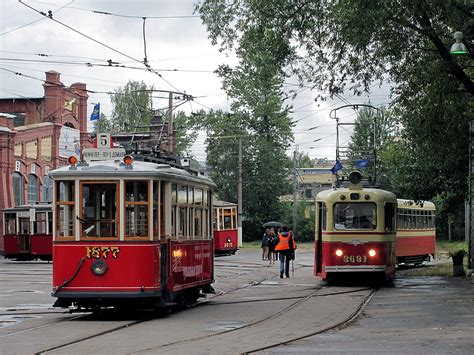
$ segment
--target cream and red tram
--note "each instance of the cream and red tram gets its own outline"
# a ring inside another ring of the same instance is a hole
[[[416,203],[411,200],[398,199],[397,222],[397,250],[396,255],[398,264],[411,264],[420,265],[425,261],[429,261],[431,257],[435,258],[436,240],[435,217],[435,207],[434,203],[426,201]]]
[[[215,185],[211,180],[168,165],[141,161],[133,162],[130,156],[125,156],[124,163],[117,161],[104,161],[73,165],[55,170],[50,173],[54,181],[53,288],[52,295],[57,298],[55,306],[62,307],[75,306],[78,310],[95,309],[102,307],[130,305],[140,307],[153,307],[195,301],[202,292],[212,292],[213,273],[212,208],[212,192]]]
[[[214,242],[214,250],[216,255],[234,254],[238,249],[237,211],[237,204],[224,201],[214,200],[213,204],[214,216],[213,228]]]
[[[316,225],[314,274],[324,279],[330,279],[350,273],[352,277],[367,276],[368,273],[375,273],[390,281],[395,275],[396,254],[396,219],[397,201],[394,193],[374,188],[363,188],[360,182],[360,175],[350,174],[349,179],[355,182],[350,184],[348,188],[336,188],[320,192],[316,197]]]

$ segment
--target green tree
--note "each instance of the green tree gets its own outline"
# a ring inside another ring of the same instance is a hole
[[[195,142],[198,135],[198,129],[193,125],[194,119],[190,116],[186,115],[186,112],[181,111],[174,114],[173,121],[174,126],[176,134],[175,136],[176,142],[176,152],[182,156],[190,154],[190,149],[193,143]]]
[[[458,82],[467,92],[474,94],[474,84],[467,70],[469,58],[473,58],[474,50],[470,41],[465,42],[471,49],[468,58],[458,60],[449,53],[454,31],[462,31],[467,39],[474,35],[472,10],[468,1],[456,1],[434,0],[430,1],[408,0],[388,0],[384,1],[362,0],[348,0],[310,1],[288,0],[261,1],[241,0],[225,1],[205,0],[196,5],[196,9],[207,27],[211,40],[223,49],[242,48],[247,33],[257,27],[266,27],[276,32],[279,40],[291,44],[288,70],[305,80],[324,93],[342,93],[345,87],[356,93],[369,91],[372,81],[382,81],[387,74],[396,82],[403,81],[412,63],[426,60],[418,54],[423,51],[431,52],[430,59],[442,63],[440,69]]]
[[[152,91],[153,87],[149,87],[143,82],[132,81],[128,82],[125,86],[117,89],[110,96],[113,107],[111,118],[112,129],[116,132],[133,132],[143,130],[142,126],[149,126],[153,114],[152,103]]]
[[[110,133],[112,130],[112,125],[111,123],[103,113],[100,114],[100,119],[93,122],[93,132],[96,133]]]

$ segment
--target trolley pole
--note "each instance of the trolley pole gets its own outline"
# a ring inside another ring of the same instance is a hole
[[[243,138],[239,137],[238,156],[238,184],[237,189],[238,199],[237,214],[238,236],[238,246],[241,247],[242,245],[242,207],[243,203],[242,190],[242,182],[243,184],[242,175],[242,139]]]
[[[293,231],[294,235],[296,235],[297,229],[297,190],[298,186],[297,179],[297,150],[294,151],[293,160]],[[298,148],[297,146],[296,149]]]

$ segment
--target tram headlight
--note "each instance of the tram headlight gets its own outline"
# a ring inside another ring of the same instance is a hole
[[[226,240],[227,243],[231,243],[232,241],[230,236],[228,236]]]
[[[337,249],[335,253],[338,257],[342,256],[343,255],[343,251],[341,249]]]
[[[126,166],[130,166],[133,162],[134,159],[133,158],[131,155],[125,155],[123,158],[123,162]]]
[[[78,160],[76,156],[69,156],[68,159],[68,163],[73,166],[75,166],[78,162]]]
[[[100,276],[106,273],[108,266],[106,262],[102,260],[98,259],[92,263],[91,268],[92,272],[96,275]]]
[[[370,249],[368,253],[370,257],[373,257],[377,254],[375,250],[374,249]]]

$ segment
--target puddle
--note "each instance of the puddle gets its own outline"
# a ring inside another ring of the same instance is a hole
[[[53,309],[52,304],[18,304],[18,305],[7,307],[0,307],[0,312],[13,312],[39,310],[44,310]]]
[[[30,319],[41,318],[37,316],[23,315],[2,315],[4,316],[0,316],[0,328],[4,328],[6,327],[15,325],[25,320]]]
[[[209,327],[205,330],[209,331],[213,331],[217,332],[221,331],[232,330],[237,329],[242,327],[246,324],[245,323],[237,321],[218,321],[220,322],[215,322],[211,323]]]

